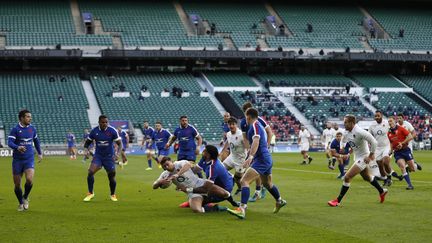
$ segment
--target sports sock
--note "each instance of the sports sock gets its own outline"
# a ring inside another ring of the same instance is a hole
[[[378,182],[374,176],[372,180],[370,183],[372,185],[378,190],[380,194],[383,193],[383,189]]]
[[[332,160],[332,166],[334,166],[336,162],[336,158],[333,157]]]
[[[151,168],[152,166],[152,160],[150,159],[148,159],[148,167]]]
[[[399,174],[398,176],[397,172],[393,171],[391,172],[391,176],[392,176],[396,178],[399,178]]]
[[[278,189],[276,185],[273,185],[271,189],[270,187],[268,190],[272,196],[273,196],[276,201],[280,200],[280,194]]]
[[[14,190],[16,196],[19,202],[19,204],[23,204],[23,196],[21,187],[15,187]]]
[[[115,195],[116,183],[115,177],[115,173],[108,173],[109,183],[111,195]]]
[[[87,179],[88,187],[88,191],[89,193],[93,193],[94,180],[94,176],[92,175],[88,175]]]
[[[25,183],[25,189],[23,197],[25,199],[27,199],[32,188],[33,184],[31,183]]]
[[[247,204],[250,194],[250,188],[248,187],[242,187],[241,198],[241,203],[245,205]]]
[[[239,206],[238,202],[234,201],[234,200],[231,195],[227,198],[225,199],[229,202],[230,202],[232,206],[237,207]]]
[[[345,167],[344,164],[339,164],[338,166],[340,173],[341,177],[342,176],[345,174],[344,167]]]
[[[409,173],[404,173],[403,176],[405,179],[409,187],[410,185],[412,187],[411,181],[410,178]]]
[[[341,202],[344,196],[348,190],[350,186],[350,183],[348,183],[344,182],[341,188],[341,190],[339,196],[337,198],[339,203],[340,202]]]

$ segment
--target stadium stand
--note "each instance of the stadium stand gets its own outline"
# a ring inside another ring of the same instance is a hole
[[[79,5],[82,12],[89,12],[93,14],[95,18],[100,19],[103,25],[104,31],[120,32],[124,47],[149,46],[168,46],[179,47],[183,46],[194,47],[215,47],[224,42],[222,37],[214,36],[187,36],[187,35],[172,2],[166,1],[151,2],[127,1],[116,2],[114,1],[79,1]]]
[[[294,105],[298,110],[304,114],[307,119],[311,120],[314,125],[318,130],[322,132],[327,120],[330,118],[344,119],[342,118],[347,114],[354,114],[357,118],[362,119],[373,116],[372,115],[371,111],[362,104],[358,97],[352,96],[334,96],[330,97],[318,96],[298,97],[298,96],[294,98]]]
[[[367,88],[381,87],[394,88],[404,88],[404,85],[400,82],[391,76],[389,75],[383,75],[363,74],[357,74],[352,76],[354,79],[358,84]]]
[[[59,44],[69,46],[112,46],[112,40],[111,36],[97,35],[76,35],[74,28],[69,1],[64,0],[54,1],[46,1],[42,4],[37,1],[24,0],[19,2],[7,0],[2,2],[2,6],[0,9],[0,31],[6,34],[7,46],[51,46]]]
[[[354,6],[333,6],[329,5],[323,6],[317,6],[304,4],[288,5],[285,3],[275,3],[273,6],[281,17],[287,24],[295,37],[277,36],[271,36],[266,38],[271,47],[276,47],[280,46],[284,47],[311,48],[339,48],[364,49],[358,38],[363,35],[359,23],[363,16],[359,9]],[[307,26],[309,23],[312,27],[312,32],[307,32]]]
[[[352,87],[352,80],[344,76],[340,75],[322,74],[324,75],[302,74],[261,74],[257,77],[264,83],[269,80],[271,86],[283,86],[281,87],[287,86],[294,87],[292,86],[303,87],[313,86],[336,87],[344,87],[348,85]]]
[[[397,115],[398,113],[402,113],[406,116],[424,116],[428,114],[428,111],[422,107],[419,103],[412,99],[405,93],[378,93],[379,100],[373,103],[373,105],[384,112],[386,116]]]
[[[212,84],[213,86],[218,87],[252,87],[257,86],[251,79],[247,74],[238,72],[207,72],[205,73],[204,73],[207,78]]]
[[[253,47],[257,46],[257,35],[264,34],[265,31],[261,23],[268,14],[263,4],[251,3],[246,4],[233,2],[228,3],[226,2],[192,2],[184,1],[182,4],[188,14],[197,14],[199,15],[210,24],[214,23],[216,27],[216,33],[228,33],[232,40],[233,40],[237,47],[245,47],[249,45]]]
[[[54,82],[49,81],[51,74],[40,74],[36,73],[26,74],[10,73],[12,74],[0,74],[0,118],[4,123],[6,132],[17,124],[17,115],[18,111],[25,108],[30,110],[33,114],[33,121],[37,126],[40,139],[44,144],[63,143],[68,129],[71,129],[76,135],[81,134],[84,128],[89,128],[90,125],[87,114],[87,100],[78,75],[57,75]],[[66,80],[60,81],[62,76]]]
[[[272,129],[276,136],[276,141],[286,141],[290,140],[295,141],[296,137],[300,127],[300,123],[288,110],[285,106],[274,94],[267,92],[257,92],[248,91],[244,92],[230,92],[231,97],[235,100],[236,104],[240,107],[246,102],[249,101],[257,108],[260,114],[266,121],[271,123]]]
[[[400,8],[402,7],[395,8],[390,5],[385,7],[369,7],[368,10],[371,15],[379,22],[391,37],[391,39],[370,39],[369,42],[371,45],[379,50],[401,50],[405,51],[410,50],[422,50],[427,51],[432,49],[432,44],[430,40],[432,37],[431,31],[432,13],[429,8],[416,8],[408,7]],[[402,28],[404,32],[402,37],[399,32]]]
[[[200,93],[201,89],[197,82],[192,75],[187,74],[147,73],[145,74],[123,74],[110,77],[104,74],[91,74],[91,81],[100,107],[103,113],[107,114],[111,119],[128,120],[132,121],[135,127],[140,127],[144,120],[148,120],[152,126],[157,121],[161,121],[172,133],[179,123],[179,117],[182,115],[187,115],[191,124],[195,125],[205,140],[210,141],[219,141],[222,133],[220,125],[222,122],[222,117],[219,112],[208,97],[200,97]],[[172,95],[169,97],[161,97],[161,92],[166,88],[171,94],[174,86],[183,90],[183,92],[189,92],[190,96],[181,98]],[[126,92],[130,92],[131,96],[127,97],[115,98],[111,95],[114,90],[115,92],[122,83]],[[151,93],[150,97],[140,97],[143,86]]]
[[[417,76],[413,75],[407,76],[409,75],[403,75],[405,76],[400,76],[401,80],[409,86],[413,88],[415,91],[421,95],[430,102],[432,102],[432,77],[430,76]]]

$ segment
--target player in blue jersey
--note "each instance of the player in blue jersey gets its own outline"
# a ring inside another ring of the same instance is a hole
[[[68,149],[68,153],[70,156],[71,161],[72,159],[74,160],[76,159],[77,151],[75,142],[75,136],[72,132],[70,129],[66,135],[66,141]]]
[[[94,198],[94,193],[93,189],[94,181],[94,174],[102,168],[102,165],[106,171],[108,176],[110,189],[111,193],[110,198],[113,202],[118,200],[115,193],[116,185],[116,181],[115,177],[116,173],[115,166],[115,161],[118,157],[117,158],[116,154],[120,154],[122,146],[121,138],[118,133],[116,129],[108,125],[108,119],[106,115],[101,115],[98,122],[99,126],[93,128],[84,146],[87,151],[90,145],[94,140],[96,143],[96,150],[94,154],[93,159],[88,170],[87,182],[88,184],[88,191],[87,195],[84,199],[85,202],[87,202]],[[117,145],[117,153],[114,152],[114,147],[113,145],[114,141]]]
[[[250,183],[256,180],[256,178],[261,177],[263,184],[274,198],[276,201],[276,205],[273,211],[276,214],[282,207],[286,205],[286,201],[281,198],[278,188],[272,182],[272,157],[268,149],[268,145],[267,136],[263,127],[258,120],[258,111],[253,108],[246,109],[246,120],[250,127],[247,133],[247,137],[251,146],[247,158],[244,163],[244,167],[247,169],[241,180],[242,189],[241,196],[241,206],[234,210],[228,209],[228,212],[236,216],[241,219],[244,219],[246,215],[247,203],[250,195],[250,191],[249,187]]]
[[[91,143],[89,146],[88,150],[85,150],[84,155],[84,157],[82,161],[84,164],[89,157],[90,159],[90,156],[93,156],[94,148],[94,143]],[[84,146],[84,145],[88,138],[90,134],[88,130],[89,129],[84,129],[82,145]]]
[[[147,156],[148,168],[145,170],[152,170],[152,159],[155,154],[155,145],[153,141],[154,128],[150,127],[148,121],[144,121],[143,126],[142,133],[143,131],[143,140],[141,146],[142,150],[145,146],[145,152]]]
[[[265,197],[266,191],[264,187],[263,189],[263,185],[260,178],[258,177],[256,181],[256,188],[255,192],[251,198],[249,200],[250,202],[254,202]],[[240,127],[243,133],[243,139],[245,142],[246,147],[249,151],[250,145],[247,138],[247,133],[249,129],[249,125],[248,125],[245,117],[241,119],[240,123]],[[258,116],[258,120],[263,127],[264,127],[268,140],[268,146],[270,146],[271,139],[273,135],[273,133],[270,126],[269,126],[265,120]],[[253,107],[251,102],[245,102],[242,107],[243,112],[245,113],[247,109],[251,108]]]
[[[345,174],[345,167],[349,165],[349,160],[350,156],[349,152],[350,150],[348,142],[344,145],[342,142],[342,132],[337,132],[336,134],[336,138],[331,142],[330,146],[330,150],[332,155],[338,162],[338,166],[340,173],[338,177],[337,178],[342,180]]]
[[[122,146],[120,154],[122,161],[120,162],[119,163],[120,166],[127,165],[128,163],[127,159],[126,154],[125,152],[129,145],[129,137],[127,133],[119,126],[117,129],[118,133],[121,138],[122,144]]]
[[[28,198],[33,185],[34,169],[34,156],[33,143],[38,154],[39,162],[42,160],[42,153],[38,136],[37,135],[36,128],[31,124],[32,118],[30,111],[26,110],[21,110],[18,115],[19,123],[13,128],[12,128],[8,137],[8,145],[13,151],[13,155],[12,168],[14,185],[15,185],[14,191],[19,203],[18,211],[28,210],[29,206],[29,202]],[[24,186],[24,195],[21,188],[21,181],[23,173],[25,174],[26,182]]]
[[[227,140],[227,134],[230,130],[229,128],[228,121],[230,118],[231,117],[229,112],[225,112],[224,114],[223,123],[221,124],[222,132],[223,130],[222,138],[220,144],[221,147],[223,147]],[[227,150],[223,150],[220,155],[221,161],[224,161],[229,155],[229,149]]]
[[[233,186],[233,178],[232,176],[218,158],[218,150],[215,146],[211,145],[207,145],[202,153],[202,157],[200,161],[197,166],[193,167],[194,171],[199,173],[201,170],[205,172],[207,179],[213,181],[215,185],[220,187],[231,193]],[[226,200],[234,206],[239,206],[239,204],[233,200],[231,195],[227,198],[222,198],[215,196],[205,196],[203,202],[204,208],[208,211],[213,208],[207,203],[217,203]],[[220,207],[215,208],[220,210]]]
[[[153,134],[153,142],[154,142],[158,152],[157,157],[157,162],[159,167],[161,167],[160,164],[160,160],[161,162],[162,158],[169,155],[169,147],[167,150],[165,147],[169,140],[172,135],[170,132],[162,127],[162,123],[158,121],[158,122],[155,123],[155,131]]]
[[[202,139],[199,133],[196,128],[188,123],[188,117],[184,115],[180,117],[180,126],[175,130],[173,135],[165,147],[167,150],[178,138],[179,142],[179,149],[178,153],[177,160],[186,160],[196,162],[196,156],[199,154],[202,143]],[[195,144],[195,138],[198,141]]]

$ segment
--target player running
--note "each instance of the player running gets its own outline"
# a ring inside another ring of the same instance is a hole
[[[310,147],[311,136],[310,132],[307,129],[306,130],[304,125],[301,125],[301,129],[299,132],[298,139],[298,143],[300,146],[300,151],[303,157],[302,165],[310,164],[313,159],[313,158],[309,156],[308,152]]]
[[[116,128],[119,135],[121,138],[122,143],[122,147],[120,151],[121,151],[120,154],[122,161],[120,162],[119,163],[120,166],[127,165],[128,163],[126,155],[126,150],[129,146],[129,136],[120,126]]]
[[[377,145],[377,142],[371,134],[361,128],[357,125],[355,116],[351,115],[346,115],[344,119],[344,124],[346,131],[342,141],[349,144],[354,153],[355,159],[354,163],[345,175],[343,184],[339,195],[335,200],[328,201],[328,205],[334,207],[339,206],[343,198],[350,186],[352,180],[358,173],[362,176],[364,180],[368,181],[378,190],[380,197],[380,202],[383,203],[388,190],[384,188],[384,190],[373,175],[371,177],[367,164],[368,164],[375,159],[375,153]],[[342,155],[343,160],[348,159],[348,155]]]
[[[383,115],[381,111],[377,110],[375,113],[375,122],[369,127],[369,131],[374,137],[377,141],[376,162],[378,163],[380,175],[386,178],[385,179],[383,186],[391,186],[392,182],[391,177],[392,175],[400,180],[404,179],[396,173],[392,168],[390,164],[390,142],[388,138],[387,134],[390,128],[388,123],[389,122],[383,119]]]
[[[324,146],[325,151],[327,159],[328,159],[328,167],[329,169],[334,170],[334,166],[336,159],[332,157],[330,149],[330,144],[333,139],[334,139],[335,135],[335,131],[332,127],[332,124],[329,122],[327,122],[326,127],[327,128],[323,130],[323,133],[321,137],[321,140]]]
[[[245,142],[243,139],[242,131],[237,127],[237,119],[231,117],[228,121],[229,130],[230,130],[227,134],[227,141],[224,146],[221,153],[228,150],[229,155],[224,161],[223,159],[223,164],[227,170],[235,169],[234,180],[237,186],[237,191],[236,189],[235,195],[241,192],[241,187],[240,180],[243,175],[245,170],[243,166],[243,162],[245,161],[246,153],[246,147]]]
[[[406,129],[401,126],[397,125],[395,119],[392,117],[390,117],[388,122],[390,127],[388,134],[388,138],[391,144],[391,148],[394,153],[395,160],[401,170],[401,172],[406,181],[408,185],[407,190],[413,190],[414,188],[411,182],[409,174],[405,167],[407,163],[411,172],[415,172],[418,168],[414,161],[413,156],[410,149],[408,145],[413,138],[412,134]]]
[[[200,178],[192,171],[192,164],[186,160],[172,162],[170,157],[164,157],[160,162],[165,171],[161,173],[160,177],[153,183],[153,189],[166,188],[172,183],[176,185],[178,189],[183,191],[188,194],[190,208],[196,213],[204,213],[206,209],[202,206],[204,199],[202,194],[222,198],[228,198],[231,196],[229,192],[214,184],[212,181]]]
[[[417,135],[414,128],[410,122],[404,120],[404,115],[401,113],[399,113],[398,116],[398,124],[403,127],[411,133],[413,138],[411,141],[409,142],[408,147],[410,148],[412,155],[413,153],[413,140],[414,139],[418,136]],[[414,162],[417,166],[418,170],[422,170],[422,168],[414,159]],[[409,170],[409,167],[408,168]]]
[[[145,147],[146,150],[145,151],[147,157],[148,167],[146,170],[152,170],[152,159],[155,154],[155,144],[154,144],[152,139],[153,137],[154,130],[151,126],[150,128],[148,121],[144,121],[142,131],[144,136],[143,139],[141,146],[141,150],[142,149]]]
[[[241,180],[242,189],[241,196],[241,206],[234,210],[228,209],[228,212],[236,216],[241,219],[244,219],[246,215],[247,204],[250,192],[249,185],[259,177],[261,177],[263,184],[274,198],[276,201],[276,205],[273,211],[275,213],[279,212],[280,209],[287,204],[286,201],[281,198],[278,188],[272,182],[272,157],[268,149],[267,137],[264,128],[258,120],[258,111],[253,108],[249,108],[246,112],[246,120],[250,127],[247,136],[251,145],[248,156],[243,165],[247,169]]]
[[[77,152],[75,141],[75,136],[70,129],[66,135],[66,141],[68,149],[68,154],[70,155],[70,159],[73,160],[77,159],[76,158]]]
[[[244,140],[248,150],[250,149],[250,145],[247,137],[247,133],[250,127],[246,120],[246,110],[253,107],[251,102],[245,102],[242,107],[245,117],[241,119],[240,123],[240,127],[242,131],[243,135],[243,140]],[[258,177],[255,182],[256,184],[256,188],[255,192],[251,198],[250,197],[249,202],[254,202],[260,199],[264,199],[266,194],[266,190],[267,189],[263,188],[263,184],[260,177]],[[260,124],[264,127],[268,140],[268,145],[266,146],[270,147],[270,142],[271,142],[270,138],[272,137],[273,133],[271,128],[265,120],[258,116],[258,120]]]
[[[331,142],[330,147],[332,157],[335,157],[338,163],[338,168],[340,173],[337,178],[338,179],[342,179],[345,175],[345,167],[349,165],[349,153],[350,149],[348,143],[344,144],[342,141],[343,133],[339,131],[339,132],[336,133],[336,138]]]
[[[162,123],[158,121],[158,122],[155,123],[155,131],[153,134],[152,140],[153,140],[158,151],[157,158],[158,167],[161,168],[160,162],[162,158],[169,155],[169,149],[165,148],[165,146],[168,142],[172,134],[167,130],[162,128]]]
[[[14,190],[16,196],[19,203],[18,210],[19,211],[29,210],[29,201],[28,197],[33,186],[34,168],[34,156],[33,143],[38,154],[39,163],[43,158],[40,143],[35,127],[31,124],[32,118],[30,111],[26,110],[21,110],[18,115],[19,123],[14,127],[11,130],[8,137],[8,146],[13,149],[12,172],[13,172]],[[26,180],[24,187],[24,195],[21,188],[21,180],[24,172]]]
[[[92,161],[88,170],[87,182],[88,186],[88,191],[87,195],[84,199],[85,202],[91,201],[95,196],[93,188],[94,184],[94,176],[103,166],[106,171],[108,176],[111,195],[110,196],[111,201],[118,201],[115,193],[116,185],[116,178],[115,180],[116,173],[115,166],[115,162],[118,158],[115,154],[120,154],[122,146],[121,139],[117,131],[114,127],[108,125],[108,119],[106,115],[101,115],[98,122],[99,126],[92,129],[88,138],[84,146],[85,149],[88,150],[91,143],[96,142],[96,150]],[[115,153],[113,145],[114,141],[117,145],[117,150]]]

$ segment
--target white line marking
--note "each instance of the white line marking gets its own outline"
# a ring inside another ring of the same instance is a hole
[[[274,167],[272,168],[278,170],[291,171],[307,173],[321,174],[336,175],[337,177],[338,173],[330,172],[317,171],[305,170],[296,169],[282,168],[281,168]],[[413,182],[419,183],[432,184],[432,181],[427,181],[411,180]]]

